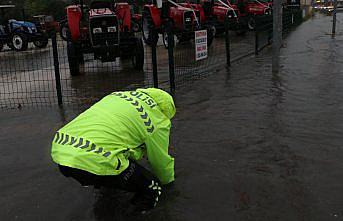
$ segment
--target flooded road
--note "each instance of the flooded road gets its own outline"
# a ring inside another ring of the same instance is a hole
[[[78,114],[67,110],[59,111],[50,109],[13,111],[2,112],[0,116],[1,129],[0,172],[2,179],[0,183],[1,198],[0,202],[2,219],[7,220],[145,220],[150,221],[171,220],[186,221],[190,220],[285,221],[318,221],[343,220],[343,150],[342,146],[343,116],[343,80],[342,69],[343,30],[341,25],[335,40],[329,37],[331,17],[317,15],[312,19],[306,21],[287,37],[282,52],[282,67],[279,74],[271,74],[271,49],[267,49],[257,57],[252,57],[235,63],[230,69],[218,71],[207,78],[195,82],[187,88],[180,88],[176,94],[177,113],[173,123],[171,142],[171,153],[175,156],[176,180],[174,184],[166,188],[159,207],[144,216],[135,216],[127,214],[128,194],[105,190],[101,192],[79,187],[77,183],[62,177],[49,158],[51,140],[55,130]],[[338,24],[343,24],[343,14],[338,14]]]

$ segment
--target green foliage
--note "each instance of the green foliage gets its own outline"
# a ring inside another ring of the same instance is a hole
[[[57,20],[62,19],[65,15],[65,7],[73,1],[53,0],[10,0],[4,1],[6,0],[0,0],[0,5],[7,4],[12,4],[17,5],[15,9],[8,10],[7,15],[8,16],[12,18],[19,19],[23,19],[23,13],[25,16],[25,20],[29,20],[35,15],[52,15]]]

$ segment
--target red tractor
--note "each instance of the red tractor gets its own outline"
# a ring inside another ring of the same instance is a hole
[[[234,0],[234,4],[236,4],[242,16],[247,18],[247,23],[248,27],[250,30],[254,30],[256,26],[256,20],[258,16],[271,16],[272,14],[272,0]]]
[[[150,45],[158,39],[158,34],[162,34],[163,38],[163,43],[167,49],[168,47],[168,37],[167,33],[169,30],[174,33],[177,38],[179,42],[191,40],[194,36],[194,31],[200,30],[207,29],[207,42],[210,47],[213,41],[213,33],[210,27],[205,24],[203,18],[204,12],[202,8],[196,9],[190,8],[174,2],[168,0],[168,2],[162,4],[158,2],[155,4],[148,4],[144,5],[143,10],[142,26],[143,34],[143,38],[146,44]]]
[[[136,21],[132,14],[128,3],[118,3],[106,1],[92,1],[89,8],[81,0],[78,4],[67,7],[67,19],[68,25],[67,48],[70,71],[71,75],[79,75],[81,65],[84,64],[83,54],[94,54],[94,59],[104,62],[114,62],[118,57],[125,58],[131,57],[134,68],[138,70],[143,69],[144,61],[144,47],[141,38],[137,36],[137,32],[140,31],[140,21]]]
[[[201,20],[206,21],[207,26],[211,28],[214,35],[223,33],[225,30],[225,22],[226,18],[228,23],[228,28],[235,31],[239,34],[244,34],[245,30],[244,20],[241,19],[241,15],[236,5],[232,5],[229,1],[224,0],[203,0],[202,4],[196,3],[182,3],[183,6],[199,10],[205,12],[201,16]]]

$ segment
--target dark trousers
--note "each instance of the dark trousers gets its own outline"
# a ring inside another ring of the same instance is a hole
[[[130,161],[129,167],[120,174],[111,176],[102,176],[93,174],[86,171],[64,166],[59,165],[59,169],[64,176],[73,178],[77,181],[83,186],[92,186],[100,188],[100,187],[115,188],[131,192],[135,192],[136,194],[134,198],[141,201],[145,201],[142,203],[148,204],[148,207],[154,207],[158,201],[158,198],[161,193],[161,188],[158,179],[153,176],[149,171],[135,162],[134,161]]]

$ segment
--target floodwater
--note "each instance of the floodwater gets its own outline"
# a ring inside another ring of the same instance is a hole
[[[219,71],[176,92],[177,113],[173,123],[171,142],[171,154],[175,156],[176,168],[176,182],[165,188],[163,198],[157,208],[145,215],[135,216],[129,213],[127,209],[130,194],[109,190],[95,191],[91,188],[81,188],[77,183],[61,176],[49,157],[50,143],[55,130],[73,118],[77,114],[67,110],[36,110],[8,111],[1,113],[0,162],[0,172],[2,179],[0,183],[0,199],[1,215],[3,220],[144,220],[153,221],[157,220],[186,221],[190,220],[285,221],[312,221],[343,220],[343,150],[342,145],[343,113],[343,59],[343,32],[342,28],[343,14],[338,14],[338,34],[334,40],[329,34],[331,17],[319,15],[305,22],[289,35],[285,41],[281,54],[281,71],[277,74],[271,74],[271,49],[267,49],[258,56],[242,60],[236,63],[229,69]]]

